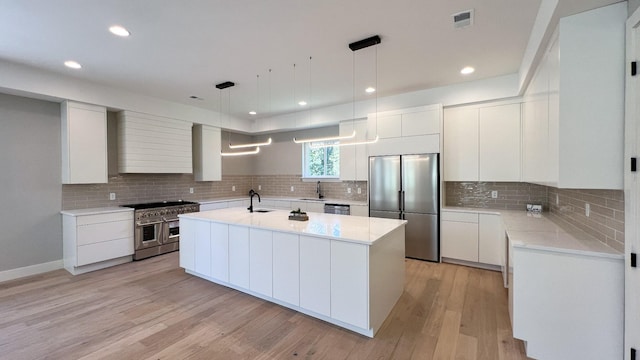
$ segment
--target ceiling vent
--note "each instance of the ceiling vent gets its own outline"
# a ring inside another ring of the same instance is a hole
[[[473,25],[474,11],[473,9],[472,9],[461,12],[452,15],[454,23],[454,28],[464,28]]]

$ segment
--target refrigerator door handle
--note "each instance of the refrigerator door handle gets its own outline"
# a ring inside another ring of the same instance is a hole
[[[401,191],[401,203],[402,211],[406,210],[405,209],[405,191],[403,191],[405,190]]]
[[[400,211],[404,210],[402,209],[404,208],[402,198],[403,200],[403,191],[399,190],[398,193],[398,210]]]

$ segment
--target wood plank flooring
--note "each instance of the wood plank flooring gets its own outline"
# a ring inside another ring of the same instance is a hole
[[[333,359],[526,359],[522,342],[512,338],[507,309],[507,295],[500,273],[448,264],[436,264],[406,259],[406,281],[404,293],[373,340],[285,308],[186,274],[178,265],[178,252],[152,258],[74,277],[62,270],[0,284],[0,359]]]

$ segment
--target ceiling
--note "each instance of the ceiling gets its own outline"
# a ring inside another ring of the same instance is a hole
[[[312,108],[350,102],[368,96],[363,90],[369,85],[378,87],[377,96],[385,96],[518,72],[541,0],[394,0],[321,0],[189,0],[111,0],[97,1],[75,0],[0,0],[0,60],[19,63],[109,86],[189,105],[222,111],[244,119],[261,118],[302,110],[297,101],[305,99]],[[474,25],[461,29],[454,28],[452,14],[474,8]],[[352,52],[347,44],[377,34],[383,39],[380,45]],[[114,36],[107,29],[115,23],[125,27],[132,33],[127,39]],[[84,66],[79,70],[67,69],[63,64],[65,60],[75,60]],[[237,86],[219,91],[214,84],[232,80]],[[468,65],[476,68],[476,72],[465,77],[459,70]],[[256,110],[258,115],[248,115],[249,110]]]

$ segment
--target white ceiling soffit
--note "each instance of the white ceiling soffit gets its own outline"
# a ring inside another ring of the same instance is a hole
[[[301,110],[298,101],[305,100],[313,108],[350,103],[354,96],[354,59],[356,100],[366,100],[365,88],[377,82],[377,96],[389,96],[447,85],[517,73],[521,66],[541,1],[535,0],[384,1],[380,0],[323,1],[273,0],[226,1],[222,0],[173,1],[141,0],[80,1],[76,0],[3,0],[0,15],[0,60],[20,64],[106,86],[204,109],[221,111],[239,119],[258,119]],[[582,11],[614,2],[591,0],[562,0],[553,16],[559,16],[565,11]],[[382,37],[381,45],[352,52],[346,45],[376,34]],[[473,26],[457,29],[452,24],[452,14],[474,9]],[[124,25],[132,34],[127,38],[116,37],[107,30],[114,24]],[[75,60],[84,66],[79,71],[63,67],[65,60]],[[217,90],[214,84],[231,80],[237,85],[227,90]],[[460,76],[459,69],[468,65],[475,67],[476,72],[469,76]],[[248,115],[249,110],[257,110],[257,115]]]
[[[547,47],[549,41],[556,28],[559,23],[560,18],[620,2],[620,0],[542,0],[521,64],[519,73],[520,77],[519,86],[519,93],[523,94],[535,71],[536,66],[541,60]]]

